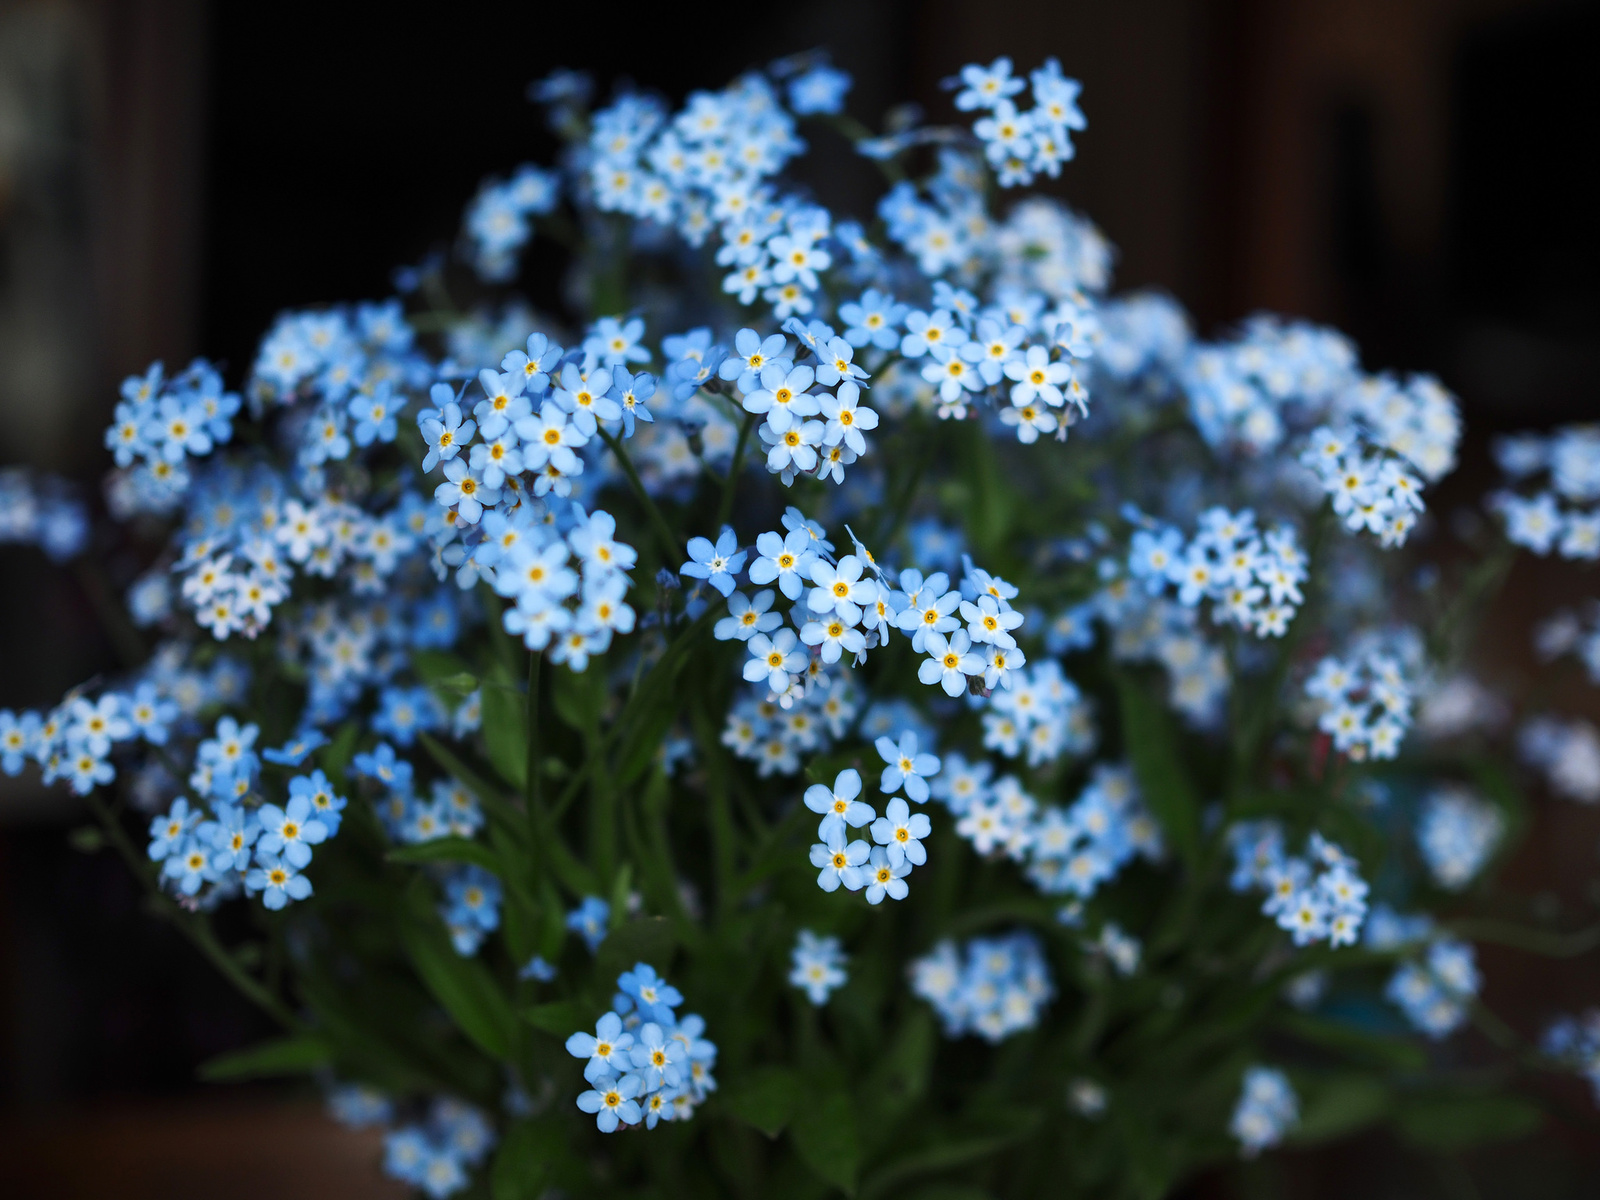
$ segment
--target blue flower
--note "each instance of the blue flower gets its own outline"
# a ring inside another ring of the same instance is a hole
[[[186,839],[176,852],[167,857],[163,865],[163,877],[177,881],[178,890],[187,896],[195,896],[204,882],[217,882],[222,876],[222,869],[217,866],[206,842],[200,836],[193,836]]]
[[[752,598],[739,591],[728,597],[729,616],[718,621],[712,632],[717,640],[739,640],[748,642],[757,633],[767,634],[782,625],[782,617],[780,613],[770,611],[775,597],[772,589],[764,589]]]
[[[758,390],[763,370],[776,365],[787,371],[791,363],[785,352],[788,344],[784,335],[780,333],[771,334],[763,340],[753,329],[746,328],[739,331],[735,337],[735,354],[724,360],[718,369],[719,378],[736,382],[740,391],[747,394]]]
[[[703,537],[690,538],[687,547],[691,559],[680,568],[680,574],[707,581],[725,597],[731,595],[735,585],[735,575],[744,567],[746,552],[738,550],[737,536],[731,526],[724,526],[715,545]]]
[[[888,802],[884,816],[873,823],[870,831],[875,842],[885,847],[890,861],[897,867],[903,861],[920,866],[926,862],[926,850],[921,840],[931,833],[931,819],[924,813],[911,813],[906,801],[896,796]]]
[[[584,1072],[586,1079],[593,1083],[624,1072],[629,1064],[629,1050],[634,1044],[634,1035],[624,1031],[621,1017],[615,1013],[608,1012],[598,1020],[594,1035],[579,1031],[572,1034],[565,1043],[566,1049],[573,1057],[587,1059]]]
[[[540,982],[551,982],[556,978],[558,973],[557,968],[546,960],[540,955],[534,955],[518,972],[518,978]]]
[[[565,920],[566,927],[582,937],[591,953],[596,952],[606,936],[610,915],[610,904],[595,895],[584,898],[579,907],[569,912]]]
[[[328,743],[328,738],[315,728],[309,728],[298,733],[281,747],[264,749],[260,756],[268,762],[286,766],[299,766],[311,752]]]
[[[410,790],[414,768],[408,761],[397,759],[394,749],[386,743],[380,742],[372,751],[354,755],[351,768],[361,775],[375,779],[395,790]]]
[[[405,397],[394,397],[392,385],[386,380],[379,382],[370,395],[359,394],[348,403],[349,415],[357,422],[353,431],[354,440],[358,446],[368,446],[375,440],[382,443],[393,443],[397,433],[397,415],[405,409]]]
[[[261,892],[264,905],[271,910],[281,910],[292,900],[302,900],[312,895],[312,885],[306,877],[297,873],[293,866],[274,856],[261,856],[258,848],[257,867],[246,874],[244,882],[247,893]]]
[[[260,833],[260,826],[255,813],[243,809],[236,805],[223,803],[216,806],[216,819],[200,826],[197,833],[208,840],[213,849],[212,864],[216,870],[244,871],[248,868],[252,849]]]
[[[147,852],[151,861],[161,861],[178,852],[188,835],[200,823],[202,812],[191,809],[187,798],[179,796],[174,800],[167,814],[153,819],[149,829],[150,841]]]
[[[832,115],[842,112],[845,96],[850,89],[853,81],[848,73],[822,63],[789,80],[787,90],[790,109],[799,116],[815,114]]]
[[[830,892],[837,890],[842,883],[850,891],[858,890],[867,883],[861,867],[869,860],[871,848],[867,842],[859,839],[847,843],[842,821],[838,826],[832,828],[822,842],[812,845],[810,852],[811,865],[819,868],[818,885],[822,890]]]
[[[9,776],[20,774],[26,757],[37,741],[43,723],[38,714],[33,712],[25,712],[19,717],[8,709],[0,709],[0,769]]]
[[[342,823],[342,813],[347,803],[346,799],[334,793],[331,783],[321,770],[315,770],[308,776],[297,776],[289,781],[288,789],[291,800],[303,797],[309,802],[311,813],[325,827],[327,836],[331,837],[337,834]]]
[[[804,795],[804,802],[810,810],[823,816],[817,835],[826,842],[837,832],[842,833],[845,827],[860,827],[874,820],[875,813],[872,807],[857,799],[863,789],[859,772],[852,767],[839,772],[831,789],[821,783],[810,786]]]
[[[658,1023],[650,1021],[641,1027],[630,1053],[632,1064],[642,1075],[645,1089],[649,1091],[678,1086],[682,1077],[677,1061],[679,1049]]]
[[[596,1123],[599,1130],[606,1133],[614,1132],[620,1124],[637,1124],[643,1115],[635,1098],[642,1092],[642,1082],[638,1076],[631,1073],[620,1077],[595,1081],[595,1089],[580,1094],[576,1103],[581,1111],[596,1114]]]
[[[453,393],[448,385],[436,384],[433,389],[432,400],[442,406],[437,410],[425,410],[419,416],[419,427],[430,449],[422,462],[423,471],[428,472],[441,462],[455,459],[462,448],[469,443],[476,430],[476,423],[470,419],[464,420],[459,407],[452,399]]]
[[[830,993],[848,980],[843,968],[845,960],[839,938],[831,936],[819,937],[809,930],[802,929],[799,933],[791,958],[791,972],[788,978],[791,984],[805,991],[812,1004],[819,1005],[825,1003]]]
[[[884,847],[875,847],[871,852],[863,874],[866,880],[865,897],[870,904],[879,904],[886,896],[896,900],[904,899],[908,893],[908,887],[903,878],[912,872],[912,864],[903,859],[898,863],[893,863]]]
[[[929,789],[926,780],[940,771],[940,759],[935,755],[918,752],[918,741],[916,733],[908,730],[901,733],[898,745],[887,737],[879,737],[874,744],[886,764],[880,780],[880,789],[886,793],[894,793],[904,784],[907,797],[921,804],[928,799]]]
[[[792,601],[798,600],[817,556],[812,547],[812,536],[806,528],[789,531],[786,536],[771,531],[760,534],[756,541],[757,558],[749,566],[749,579],[752,584],[763,585],[776,581],[783,594]]]
[[[680,992],[659,977],[653,967],[644,963],[637,963],[631,972],[626,972],[619,976],[617,983],[622,992],[636,1001],[642,1013],[655,1020],[671,1020],[671,1011],[684,1002]]]
[[[294,868],[303,868],[312,860],[311,846],[322,843],[328,835],[327,827],[313,814],[309,796],[303,794],[292,796],[285,808],[270,804],[262,805],[257,814],[263,831],[256,848],[257,858],[281,856]]]

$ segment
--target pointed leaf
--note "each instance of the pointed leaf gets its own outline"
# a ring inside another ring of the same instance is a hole
[[[213,1058],[200,1066],[197,1073],[201,1079],[208,1081],[241,1080],[308,1073],[329,1063],[332,1051],[325,1039],[315,1035],[305,1034],[272,1040]]]
[[[1140,681],[1120,671],[1115,678],[1119,694],[1124,750],[1133,766],[1147,806],[1160,823],[1172,847],[1192,867],[1199,853],[1199,797],[1185,767],[1178,730],[1168,710],[1151,696]]]
[[[454,862],[475,864],[497,875],[501,874],[503,869],[499,857],[488,847],[481,843],[457,836],[448,836],[420,843],[398,847],[388,852],[386,856],[389,861],[409,864],[439,862]]]
[[[425,918],[414,910],[400,921],[401,936],[413,964],[434,998],[443,1006],[463,1033],[489,1054],[502,1060],[510,1055],[515,1033],[515,1020],[511,1003],[486,966],[479,960],[458,955],[435,914],[428,912]],[[413,909],[419,892],[413,890]]]
[[[776,1137],[788,1123],[793,1113],[801,1086],[798,1076],[791,1068],[777,1066],[753,1069],[731,1086],[725,1087],[719,1097],[719,1106],[736,1118],[754,1127],[770,1138]]]
[[[800,1096],[790,1126],[790,1135],[800,1157],[818,1176],[850,1193],[854,1191],[861,1160],[856,1113],[848,1093],[840,1087],[822,1093]]]
[[[505,781],[520,791],[525,788],[527,767],[527,712],[525,695],[503,688],[485,688],[482,694],[483,736],[490,761]]]

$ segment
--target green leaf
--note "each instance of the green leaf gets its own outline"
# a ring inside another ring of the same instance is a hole
[[[1305,1098],[1300,1121],[1290,1136],[1298,1144],[1312,1144],[1329,1141],[1345,1136],[1383,1117],[1390,1108],[1390,1095],[1381,1083],[1365,1076],[1343,1075],[1326,1080],[1314,1088],[1304,1088]]]
[[[867,1198],[883,1195],[907,1179],[922,1174],[955,1169],[991,1156],[1008,1146],[1029,1136],[1039,1124],[1036,1115],[1029,1115],[1016,1130],[975,1137],[958,1137],[944,1138],[894,1160],[875,1171],[863,1184],[862,1195]]]
[[[430,755],[441,768],[475,795],[491,820],[513,833],[520,833],[526,826],[521,814],[509,805],[501,791],[482,775],[468,767],[455,753],[429,734],[424,733],[418,738]]]
[[[535,1028],[564,1039],[575,1032],[591,1029],[597,1016],[592,1007],[584,1005],[576,1001],[560,1001],[525,1008],[522,1012],[523,1019]]]
[[[853,1195],[862,1155],[857,1129],[857,1116],[849,1095],[840,1086],[821,1094],[799,1096],[790,1126],[790,1134],[798,1154],[810,1169],[823,1179]]]
[[[520,791],[525,788],[527,768],[527,713],[525,696],[507,689],[487,687],[482,694],[483,735],[490,761],[504,780]]]
[[[469,663],[458,656],[447,652],[434,650],[417,650],[412,652],[410,659],[413,670],[428,685],[439,685],[442,681],[454,676],[470,675]]]
[[[461,1031],[490,1055],[503,1060],[509,1056],[514,1039],[515,1021],[512,1005],[486,966],[476,958],[463,957],[456,952],[438,919],[430,912],[425,920],[415,912],[400,921],[401,936],[412,962],[431,993],[447,1011]],[[413,909],[419,893],[413,890]]]
[[[321,748],[318,754],[323,769],[339,791],[343,791],[347,786],[346,772],[353,757],[361,729],[354,721],[344,723],[328,745]]]
[[[1305,1014],[1289,1013],[1279,1018],[1278,1023],[1281,1028],[1307,1041],[1342,1054],[1352,1059],[1405,1070],[1420,1071],[1427,1065],[1426,1052],[1419,1046],[1408,1040],[1367,1031],[1339,1021]]]
[[[719,1106],[735,1118],[749,1124],[770,1138],[776,1137],[790,1121],[801,1087],[798,1077],[792,1069],[778,1066],[755,1068],[732,1086],[723,1088],[719,1097]]]
[[[669,969],[676,938],[671,922],[664,917],[650,917],[632,920],[609,932],[597,952],[595,968],[596,978],[603,989],[614,989],[616,977],[641,962],[648,964],[664,975]]]
[[[1153,698],[1140,681],[1119,670],[1115,676],[1120,703],[1124,749],[1132,764],[1146,804],[1162,826],[1171,844],[1191,868],[1199,854],[1199,799],[1185,766],[1177,728],[1165,706]]]
[[[521,1120],[511,1126],[500,1145],[490,1169],[489,1180],[492,1200],[535,1200],[544,1194],[552,1173],[570,1157],[571,1151],[561,1130],[542,1123]]]
[[[202,1080],[214,1082],[303,1074],[328,1064],[331,1058],[331,1051],[326,1041],[318,1036],[306,1034],[276,1039],[213,1058],[200,1066],[197,1073]]]
[[[502,865],[498,856],[488,847],[481,843],[457,836],[448,836],[420,843],[394,848],[386,856],[389,861],[410,864],[440,862],[455,862],[476,864],[497,875],[502,874]]]
[[[1396,1113],[1395,1123],[1402,1137],[1418,1147],[1444,1152],[1458,1151],[1477,1145],[1519,1138],[1536,1130],[1543,1123],[1543,1113],[1536,1105],[1518,1096],[1499,1094],[1458,1095],[1423,1096],[1412,1100]]]
[[[82,826],[72,830],[68,836],[69,843],[73,849],[85,854],[94,854],[104,847],[106,843],[102,831],[94,826]]]
[[[868,1123],[887,1132],[891,1125],[925,1094],[937,1041],[931,1011],[920,1007],[901,1022],[889,1050],[869,1074],[861,1094],[868,1099]]]

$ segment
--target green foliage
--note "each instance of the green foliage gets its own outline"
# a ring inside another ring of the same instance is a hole
[[[219,1056],[208,1061],[199,1068],[199,1078],[212,1082],[244,1080],[309,1073],[330,1064],[332,1055],[328,1041],[322,1037],[308,1034],[286,1037],[261,1043],[241,1051]]]

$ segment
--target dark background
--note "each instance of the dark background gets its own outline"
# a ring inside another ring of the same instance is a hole
[[[198,4],[195,0],[38,0],[0,4],[0,464],[40,464],[91,486],[106,464],[99,440],[121,377],[156,358],[214,357],[236,384],[263,329],[283,307],[387,295],[392,268],[449,241],[479,180],[556,149],[523,93],[528,81],[564,64],[682,96],[784,53],[821,45],[857,77],[849,111],[875,127],[888,105],[911,96],[937,117],[949,111],[938,81],[964,63],[1010,52],[1024,69],[1050,53],[1083,82],[1089,126],[1059,188],[1119,244],[1118,286],[1165,286],[1211,333],[1262,307],[1337,324],[1361,341],[1367,366],[1434,370],[1460,395],[1474,434],[1465,451],[1463,499],[1482,485],[1485,432],[1600,417],[1600,239],[1594,214],[1600,144],[1600,6],[1523,0],[1025,0],[565,5]],[[306,1186],[291,1161],[252,1150],[270,1128],[320,1152],[314,1184],[358,1195],[371,1146],[332,1140],[269,1094],[198,1089],[194,1065],[261,1032],[258,1021],[177,938],[145,917],[117,862],[70,851],[64,834],[80,818],[69,798],[0,778],[0,1173],[36,1164],[43,1195],[73,1195],[83,1147],[133,1195],[202,1196],[241,1161],[261,1187]],[[1413,1159],[1378,1137],[1339,1155],[1304,1156],[1201,1186],[1196,1195],[1572,1197],[1600,1193],[1592,1109],[1574,1087],[1574,1119],[1535,1144],[1443,1163]],[[71,684],[111,664],[80,581],[23,550],[0,546],[0,707],[44,707]],[[1529,1025],[1600,996],[1593,963],[1555,972],[1488,955],[1489,990]],[[821,137],[807,179],[830,205],[866,215],[877,191],[874,169]],[[1594,867],[1597,826],[1556,812],[1529,842],[1524,875],[1560,845],[1578,888]],[[1526,566],[1512,584],[1511,614],[1558,585]],[[1507,638],[1499,665],[1514,677],[1527,656]]]

